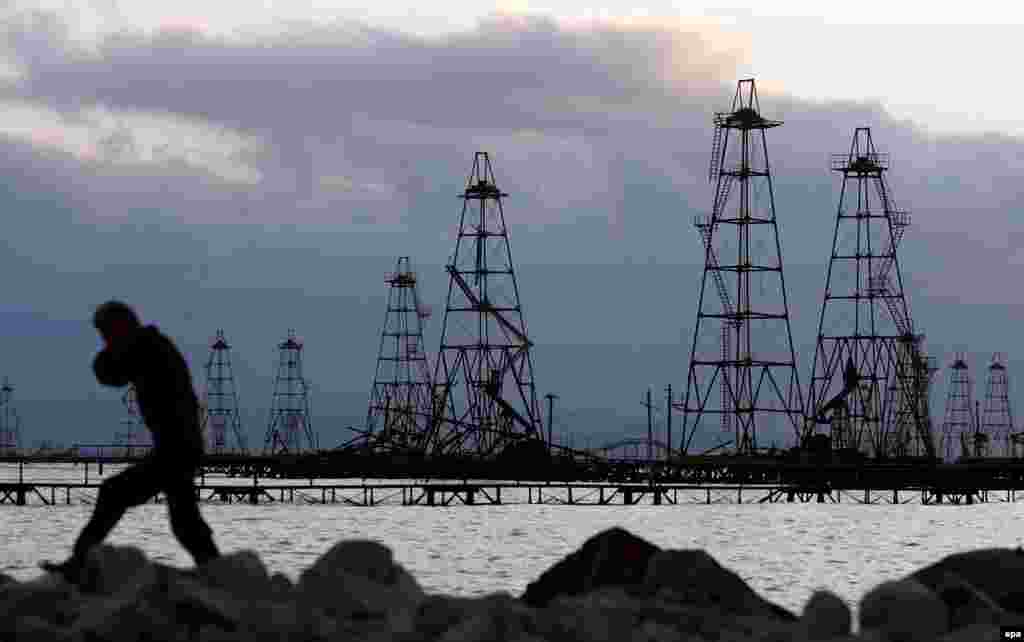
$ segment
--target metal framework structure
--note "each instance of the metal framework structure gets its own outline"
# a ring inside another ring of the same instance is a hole
[[[715,186],[711,215],[694,220],[703,243],[705,258],[686,389],[681,409],[684,413],[681,452],[687,453],[696,434],[717,423],[718,437],[730,439],[737,453],[748,454],[759,451],[758,435],[791,430],[799,438],[803,411],[802,395],[795,359],[765,131],[783,124],[761,116],[754,79],[739,80],[730,112],[716,113],[709,179]]]
[[[218,329],[210,347],[210,354],[205,367],[206,373],[206,384],[203,401],[203,411],[202,424],[206,442],[207,453],[216,454],[234,452],[243,454],[247,452],[247,441],[241,425],[237,387],[234,379],[230,353],[230,346],[225,338],[223,330]]]
[[[429,309],[420,303],[417,288],[417,277],[410,267],[409,257],[400,257],[394,272],[388,275],[389,296],[367,416],[366,432],[374,448],[380,450],[418,450],[429,430],[432,407],[432,384],[430,366],[423,345],[423,324],[430,314]]]
[[[819,324],[816,350],[810,385],[804,441],[817,432],[819,426],[827,426],[832,449],[859,451],[879,457],[935,456],[928,401],[930,379],[936,368],[922,353],[923,335],[916,334],[905,295],[897,249],[911,218],[907,212],[896,209],[884,173],[890,168],[887,154],[877,153],[869,127],[856,128],[848,153],[832,156],[831,169],[842,174],[842,184]]]
[[[497,186],[487,152],[477,152],[462,197],[463,205],[454,255],[446,268],[450,278],[439,351],[433,379],[435,387],[433,420],[424,447],[431,454],[489,457],[501,453],[511,445],[535,441],[544,447],[541,415],[535,387],[530,349],[533,345],[528,336],[512,260],[502,201],[506,195]]]
[[[303,342],[296,338],[294,330],[289,330],[287,338],[278,345],[279,357],[271,408],[265,440],[264,449],[267,454],[296,454],[316,450],[318,445],[312,426],[307,383],[303,375],[302,358]]]
[[[1013,456],[1014,428],[1013,417],[1009,395],[1009,382],[1005,355],[1001,353],[995,353],[988,368],[988,375],[983,410],[981,417],[981,428],[983,432],[991,437],[995,455],[1000,448],[1005,456]]]
[[[13,404],[13,388],[6,377],[0,389],[0,455],[8,456],[17,454],[18,450],[21,446],[20,423],[20,417]]]
[[[974,457],[976,452],[987,450],[987,436],[980,433],[972,393],[972,383],[967,362],[963,353],[959,351],[950,367],[950,381],[947,393],[941,448],[941,452],[946,461],[953,461],[960,457]]]
[[[130,384],[122,395],[121,402],[125,409],[125,414],[120,421],[120,430],[116,431],[114,437],[114,444],[123,449],[124,453],[130,456],[133,448],[146,448],[150,445],[147,440],[145,425],[138,407],[135,388],[134,384]]]

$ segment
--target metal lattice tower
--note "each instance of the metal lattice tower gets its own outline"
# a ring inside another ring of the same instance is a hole
[[[6,378],[0,388],[0,455],[8,456],[15,455],[21,446],[20,423],[20,418],[13,403],[13,393],[14,389]]]
[[[286,340],[278,345],[279,352],[278,365],[270,414],[264,447],[267,454],[297,454],[318,448],[318,444],[312,429],[307,382],[303,376],[302,365],[302,357],[303,343],[295,337],[294,330],[289,330]]]
[[[716,113],[709,178],[716,185],[710,217],[697,217],[695,224],[704,244],[705,261],[684,402],[682,451],[686,453],[696,433],[714,423],[724,439],[730,437],[737,453],[749,454],[758,450],[758,432],[790,429],[799,437],[803,408],[791,330],[765,131],[783,123],[762,118],[753,78],[739,81],[730,113]]]
[[[434,417],[424,449],[433,454],[471,455],[485,457],[499,453],[511,444],[533,439],[543,445],[541,416],[535,388],[530,350],[533,344],[528,337],[515,275],[501,199],[506,195],[497,188],[488,154],[477,151],[463,197],[464,201],[454,255],[447,269],[450,279],[440,346],[435,371]]]
[[[972,383],[969,372],[969,368],[963,353],[958,353],[950,367],[951,372],[946,404],[941,447],[941,452],[946,461],[953,461],[960,456],[969,457],[973,456],[975,443],[980,440],[975,415],[975,407],[972,395]]]
[[[395,272],[388,275],[389,297],[367,417],[367,433],[377,448],[406,450],[419,447],[429,428],[432,406],[432,389],[430,367],[423,346],[423,321],[429,317],[429,309],[420,303],[417,291],[417,277],[410,267],[409,257],[399,257]]]
[[[135,385],[131,383],[122,395],[121,400],[125,410],[125,414],[120,421],[120,430],[115,432],[114,443],[124,449],[126,455],[131,455],[132,448],[141,448],[148,447],[145,425],[137,404]]]
[[[225,338],[223,330],[218,329],[215,337],[210,346],[210,353],[206,366],[206,385],[203,403],[203,425],[207,451],[213,454],[223,454],[229,452],[245,453],[247,449],[246,439],[241,424],[238,396],[230,356],[230,347]]]
[[[909,213],[895,208],[885,176],[890,164],[887,155],[876,152],[869,127],[856,128],[849,152],[832,156],[830,169],[841,173],[843,177],[818,331],[817,344],[808,400],[806,440],[822,425],[828,425],[832,449],[867,451],[878,457],[903,456],[935,456],[928,403],[930,379],[936,368],[922,353],[923,335],[916,335],[904,292],[897,250],[909,222]]]
[[[1013,456],[1013,450],[1011,441],[1014,431],[1013,419],[1009,395],[1009,384],[1005,354],[995,353],[988,368],[988,376],[983,410],[981,420],[981,430],[992,439],[993,450],[1002,448],[1004,456]]]

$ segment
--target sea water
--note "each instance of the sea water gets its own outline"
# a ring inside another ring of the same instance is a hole
[[[1017,547],[1024,538],[1024,504],[1003,502],[970,505],[860,504],[845,501],[838,504],[715,504],[574,506],[525,504],[433,507],[386,505],[363,507],[340,504],[202,504],[201,508],[223,552],[249,549],[258,553],[271,571],[281,571],[294,579],[338,540],[368,538],[384,543],[428,592],[470,596],[499,591],[520,594],[530,582],[600,530],[618,525],[662,548],[702,548],[767,599],[798,613],[815,588],[828,588],[854,606],[869,589],[883,581],[897,578],[954,553],[982,547]],[[37,503],[26,506],[0,505],[0,571],[19,579],[35,577],[39,559],[63,560],[93,507],[86,504],[47,506]],[[164,504],[146,504],[130,511],[111,535],[109,543],[138,546],[154,560],[186,567],[192,562],[171,535]],[[29,480],[82,479],[83,469],[69,466],[62,470],[29,469],[25,474]],[[0,481],[17,474],[9,470],[0,475]],[[90,481],[100,481],[94,466]],[[104,477],[117,470],[107,466]]]

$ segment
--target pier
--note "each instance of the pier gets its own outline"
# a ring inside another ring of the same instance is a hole
[[[322,458],[284,460],[280,457],[208,458],[196,480],[197,497],[204,503],[343,505],[369,507],[382,505],[439,507],[521,505],[602,506],[814,503],[903,504],[907,503],[968,505],[993,502],[1017,502],[1017,493],[1024,490],[1024,460],[980,460],[955,463],[795,461],[784,459],[708,456],[656,462],[603,462],[585,465],[516,468],[517,472],[530,471],[531,478],[513,476],[509,467],[466,465],[448,469],[446,475],[423,475],[424,467],[404,460],[390,467],[369,465],[326,467]],[[0,458],[8,476],[0,484],[0,505],[68,505],[93,503],[104,478],[139,458],[21,458]],[[53,470],[62,472],[55,480]]]

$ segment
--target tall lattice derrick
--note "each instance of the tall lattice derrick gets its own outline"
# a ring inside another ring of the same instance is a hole
[[[311,417],[308,392],[308,385],[303,375],[302,364],[303,343],[295,337],[294,330],[289,330],[287,338],[278,345],[279,355],[272,402],[264,446],[265,452],[272,454],[297,454],[319,448],[311,424]]]
[[[896,209],[886,180],[889,158],[876,150],[869,127],[855,129],[849,152],[832,156],[831,169],[843,175],[820,319],[806,415],[808,420],[803,437],[805,441],[825,425],[834,450],[858,450],[878,457],[907,456],[934,456],[934,444],[928,407],[929,383],[935,370],[932,362],[922,353],[923,335],[916,334],[903,287],[903,280],[897,249],[911,218],[907,212]]]
[[[400,450],[419,449],[429,429],[432,407],[432,387],[430,367],[423,345],[423,322],[429,315],[429,309],[419,302],[416,274],[411,270],[409,257],[400,257],[394,272],[388,275],[389,296],[367,416],[367,434],[376,448],[386,450]]]
[[[535,387],[529,340],[513,265],[502,200],[507,195],[498,189],[487,152],[476,152],[463,197],[463,205],[454,255],[447,269],[450,279],[440,345],[433,379],[435,386],[433,418],[424,448],[430,453],[488,457],[502,452],[511,445],[535,441],[543,447],[541,416]]]
[[[963,353],[958,353],[950,367],[950,378],[946,403],[941,446],[941,454],[948,461],[952,461],[961,456],[968,457],[974,456],[975,442],[979,441],[972,392],[972,383],[967,362]]]
[[[759,450],[758,433],[791,430],[799,437],[802,422],[803,405],[795,359],[765,131],[783,123],[762,117],[753,79],[738,82],[730,112],[716,113],[709,178],[715,185],[711,215],[694,221],[704,246],[705,260],[684,401],[682,452],[687,452],[696,433],[713,425],[721,432],[729,432],[736,451],[745,455]]]
[[[13,403],[13,395],[14,389],[6,377],[0,389],[0,455],[8,456],[16,454],[21,446],[20,417]]]
[[[120,429],[115,432],[114,443],[126,456],[131,456],[132,451],[150,447],[144,422],[138,407],[135,386],[131,383],[122,395],[121,400],[125,413],[120,422]]]
[[[210,345],[210,354],[205,367],[206,375],[206,383],[203,401],[203,428],[206,439],[207,452],[214,454],[224,454],[230,452],[243,453],[247,452],[247,441],[241,425],[238,395],[231,362],[230,346],[226,340],[223,330],[218,329]]]
[[[991,454],[1001,454],[1005,456],[1013,456],[1013,450],[1011,441],[1014,431],[1013,418],[1009,394],[1009,382],[1005,356],[1000,353],[995,353],[988,368],[988,376],[981,420],[981,429],[991,440]]]

